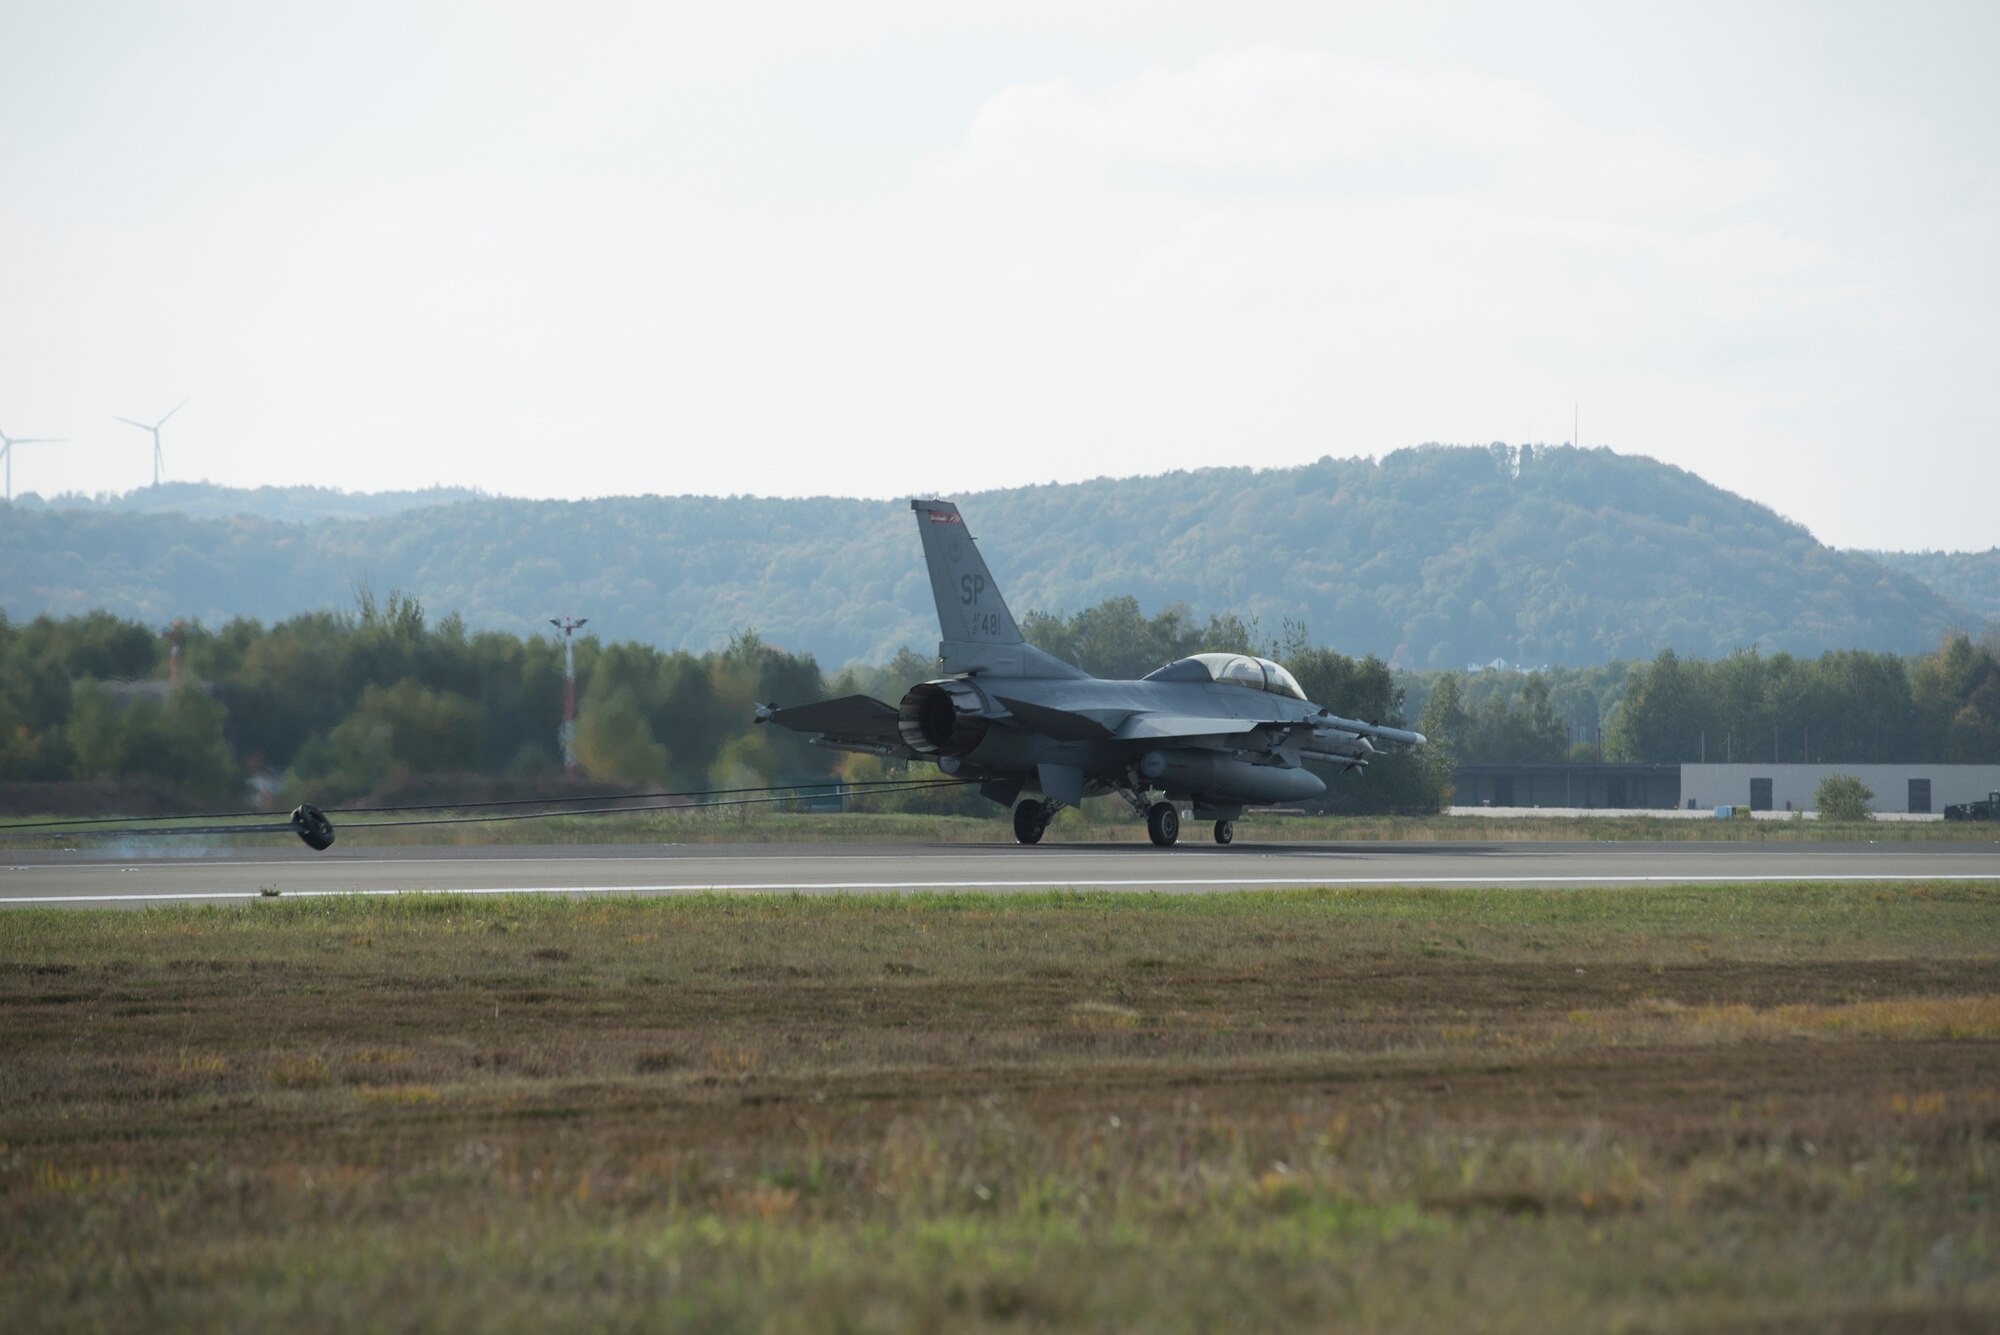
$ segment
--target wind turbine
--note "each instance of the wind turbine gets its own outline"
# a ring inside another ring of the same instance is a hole
[[[7,501],[11,503],[11,472],[12,450],[15,445],[33,443],[63,443],[67,438],[10,438],[0,431],[0,462],[4,462],[5,478],[5,496]]]
[[[163,456],[160,443],[160,428],[190,400],[185,399],[155,424],[148,424],[113,414],[114,419],[150,432],[153,438],[154,486],[158,486],[162,480],[163,464]]]

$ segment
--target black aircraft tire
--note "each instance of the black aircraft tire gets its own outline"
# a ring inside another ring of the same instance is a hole
[[[1047,826],[1048,821],[1041,803],[1032,800],[1022,802],[1013,809],[1013,830],[1018,843],[1025,845],[1033,845],[1039,842]]]
[[[1147,813],[1148,836],[1155,845],[1165,847],[1176,843],[1179,835],[1180,821],[1178,810],[1170,802],[1163,801],[1152,804]]]
[[[1233,821],[1222,820],[1215,823],[1214,828],[1214,841],[1219,845],[1229,845],[1233,840]]]
[[[290,820],[294,832],[310,847],[317,851],[323,851],[335,843],[335,834],[330,820],[315,806],[302,803],[291,814]]]

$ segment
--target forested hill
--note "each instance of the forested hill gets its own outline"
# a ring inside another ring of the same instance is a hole
[[[1913,577],[1820,544],[1801,527],[1677,468],[1600,449],[1421,446],[1375,460],[1327,460],[1292,470],[1219,469],[957,496],[1015,613],[1073,611],[1128,594],[1149,614],[1179,600],[1199,615],[1232,611],[1275,639],[1286,620],[1302,623],[1316,642],[1414,667],[1457,667],[1494,658],[1579,665],[1650,656],[1663,647],[1702,657],[1748,646],[1807,655],[1838,647],[1908,652],[1934,647],[1946,627],[1981,622]],[[639,497],[565,503],[484,497],[361,520],[279,521],[82,510],[0,510],[0,604],[11,619],[100,608],[149,620],[287,617],[302,610],[352,606],[357,585],[412,593],[437,615],[457,610],[471,627],[535,631],[550,614],[588,615],[593,633],[674,648],[711,649],[742,627],[829,664],[885,658],[903,644],[928,650],[938,637],[910,511],[901,500]]]
[[[1976,618],[2000,624],[2000,546],[1981,552],[1899,552],[1875,551],[1866,553],[1891,568],[1914,576],[1935,590],[1962,606]]]
[[[20,508],[104,511],[123,513],[174,513],[199,518],[247,516],[301,522],[330,519],[361,519],[385,516],[412,509],[486,498],[481,492],[471,488],[444,487],[369,493],[314,486],[235,488],[204,482],[166,482],[120,494],[90,495],[64,493],[46,499],[31,493],[16,499]]]

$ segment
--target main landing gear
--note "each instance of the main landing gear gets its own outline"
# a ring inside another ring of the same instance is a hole
[[[1025,846],[1039,843],[1053,818],[1061,809],[1061,803],[1028,799],[1015,806],[1012,813],[1013,831],[1017,842]],[[1163,799],[1141,807],[1142,794],[1132,793],[1128,798],[1144,813],[1150,841],[1156,846],[1169,847],[1177,843],[1181,832],[1182,817],[1176,805]],[[1213,822],[1213,838],[1218,845],[1227,845],[1234,841],[1234,821],[1225,819]]]
[[[1149,837],[1156,846],[1170,846],[1176,843],[1179,837],[1181,821],[1178,810],[1172,803],[1161,801],[1153,804],[1146,812]],[[1225,819],[1214,822],[1212,834],[1217,845],[1228,845],[1234,841],[1234,821]]]
[[[1017,841],[1024,845],[1038,844],[1057,809],[1056,804],[1032,800],[1027,800],[1018,804],[1013,810],[1013,829]]]

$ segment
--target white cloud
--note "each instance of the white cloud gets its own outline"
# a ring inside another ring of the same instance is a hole
[[[1258,47],[1215,53],[1183,69],[1151,69],[1127,81],[1090,91],[1066,79],[1015,85],[991,97],[975,116],[962,141],[938,166],[941,179],[960,184],[1023,188],[1110,184],[1170,189],[1269,189],[1346,194],[1494,193],[1549,205],[1562,202],[1611,215],[1700,212],[1740,203],[1770,188],[1776,169],[1753,154],[1697,154],[1655,133],[1614,134],[1582,124],[1537,89],[1516,80],[1336,57],[1319,51]]]
[[[1540,381],[1616,347],[1667,371],[1702,347],[1705,326],[1727,331],[1723,347],[1782,353],[1802,338],[1801,313],[1817,316],[1863,298],[1834,247],[1758,216],[1757,206],[1781,175],[1752,153],[1705,153],[1650,132],[1623,133],[1580,122],[1539,91],[1510,79],[1443,73],[1300,50],[1248,47],[1087,90],[1068,80],[1015,85],[987,100],[937,175],[984,217],[987,263],[1065,277],[1042,292],[1054,311],[1091,283],[1138,328],[1230,327],[1252,343],[1303,338],[1338,348],[1344,362],[1375,365],[1365,382],[1386,388],[1413,375],[1391,360],[1418,348],[1456,375],[1463,364],[1519,358],[1523,341],[1542,339]]]

